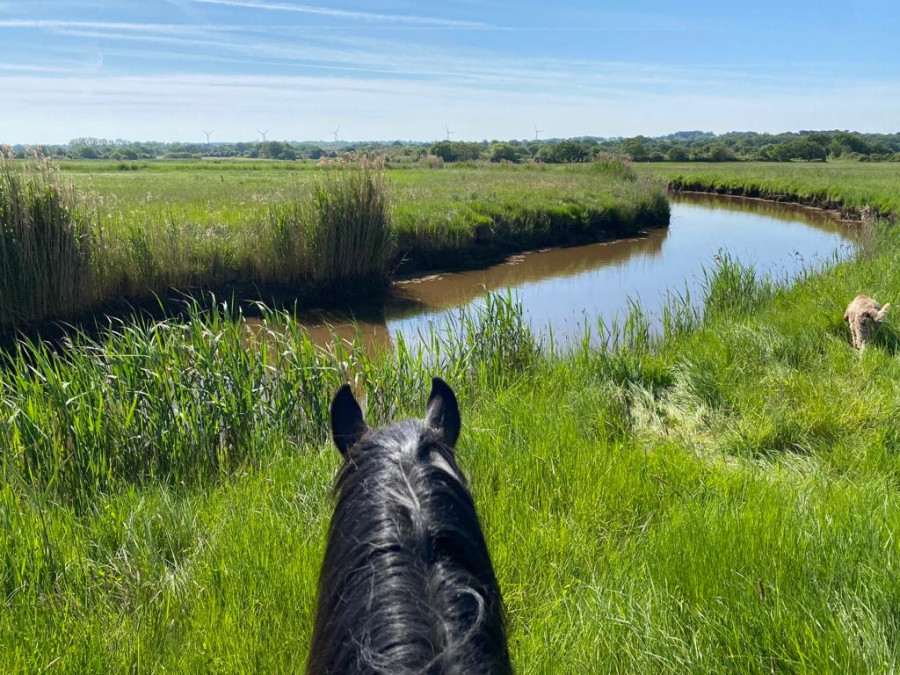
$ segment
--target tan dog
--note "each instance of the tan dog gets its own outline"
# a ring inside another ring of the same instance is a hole
[[[865,295],[858,295],[848,306],[843,319],[849,324],[853,346],[861,352],[874,339],[885,318],[890,307],[890,303],[881,306],[873,299]]]

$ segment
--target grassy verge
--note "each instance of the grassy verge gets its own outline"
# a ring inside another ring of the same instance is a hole
[[[324,172],[311,181],[309,196],[270,204],[252,213],[253,224],[219,231],[214,227],[200,228],[170,212],[153,211],[167,206],[105,214],[102,197],[84,197],[47,165],[16,166],[6,161],[0,168],[0,327],[70,317],[116,302],[140,301],[175,290],[244,288],[267,284],[311,295],[335,295],[346,289],[383,290],[387,286],[394,243],[387,186],[380,170],[366,163],[349,168]]]
[[[868,220],[880,217],[893,220],[900,211],[900,195],[896,189],[900,179],[900,167],[894,164],[847,162],[811,163],[730,163],[688,164],[671,163],[647,164],[639,166],[640,174],[666,180],[673,189],[729,194],[792,202],[841,211],[848,217],[856,219],[865,216]]]
[[[396,196],[395,216],[398,238],[398,271],[409,273],[424,270],[490,264],[511,253],[545,246],[583,243],[634,234],[642,229],[665,226],[669,220],[669,207],[659,183],[639,179],[632,173],[622,172],[623,164],[597,164],[586,166],[560,167],[534,166],[493,166],[431,170],[398,170],[390,173]]]
[[[330,353],[315,349],[288,316],[272,313],[261,331],[214,313],[195,316],[188,329],[166,324],[123,329],[98,344],[83,339],[63,355],[25,346],[0,375],[2,472],[0,497],[0,580],[6,604],[0,616],[0,662],[8,672],[54,669],[60,672],[159,671],[290,672],[303,662],[309,640],[316,580],[330,508],[326,493],[339,458],[324,438],[326,400],[346,377],[367,393],[371,420],[421,411],[429,373],[441,373],[459,389],[465,424],[459,454],[472,483],[511,619],[512,652],[520,672],[890,672],[900,667],[900,542],[900,435],[896,430],[899,334],[890,324],[861,358],[849,347],[841,319],[845,302],[861,290],[889,301],[900,287],[900,236],[883,227],[874,253],[780,289],[725,262],[708,280],[705,318],[683,312],[659,341],[650,339],[637,314],[616,348],[557,357],[538,353],[514,306],[495,297],[484,315],[467,317],[453,335],[434,335],[432,361],[399,345],[397,355],[372,358],[358,345]]]
[[[668,224],[669,207],[659,183],[638,178],[620,163],[601,163],[588,167],[493,167],[387,170],[362,160],[360,167],[309,167],[290,172],[275,165],[238,163],[206,165],[152,164],[131,172],[93,172],[91,165],[71,164],[47,179],[66,212],[49,224],[62,233],[72,220],[87,223],[83,236],[89,271],[78,278],[79,302],[64,305],[26,296],[17,303],[18,312],[0,311],[0,325],[72,317],[80,310],[116,312],[124,302],[139,303],[177,291],[204,289],[250,299],[288,298],[323,305],[383,290],[391,274],[407,275],[428,270],[480,266],[499,261],[508,254],[539,247],[587,242],[622,236]],[[30,172],[6,165],[7,187],[33,181]],[[1,213],[4,232],[14,214]],[[8,269],[0,260],[0,272],[9,278]],[[0,200],[10,191],[0,184]],[[50,286],[30,284],[37,292]]]
[[[272,312],[259,329],[217,313],[198,313],[187,327],[170,323],[123,327],[99,343],[80,337],[62,354],[33,344],[9,355],[0,376],[0,575],[0,665],[4,672],[292,672],[305,659],[329,507],[327,491],[340,459],[325,439],[325,406],[336,385],[348,377],[367,395],[371,421],[421,411],[431,373],[445,376],[458,390],[465,420],[459,458],[472,484],[510,615],[512,654],[523,673],[616,672],[893,672],[900,668],[900,490],[900,434],[897,430],[900,332],[889,322],[862,357],[851,349],[841,316],[848,300],[861,291],[892,302],[900,289],[900,233],[881,224],[869,253],[780,289],[725,261],[707,280],[705,317],[672,306],[664,337],[651,340],[638,312],[625,322],[626,336],[608,351],[581,349],[562,357],[539,353],[513,304],[493,297],[486,313],[467,317],[452,335],[433,334],[431,360],[398,344],[397,355],[369,357],[361,343],[324,352],[312,346],[289,316]]]

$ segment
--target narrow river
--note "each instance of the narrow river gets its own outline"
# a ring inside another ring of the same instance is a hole
[[[357,320],[370,346],[390,347],[399,334],[412,345],[434,325],[440,328],[458,308],[481,302],[487,291],[510,291],[521,302],[534,332],[546,339],[552,326],[554,345],[564,347],[582,339],[587,324],[596,340],[598,320],[610,325],[628,311],[629,304],[635,301],[658,322],[667,294],[688,292],[693,300],[702,297],[703,270],[712,268],[716,256],[725,251],[738,260],[781,279],[792,279],[804,269],[852,253],[855,247],[855,228],[821,212],[790,205],[778,205],[761,201],[696,194],[672,195],[672,214],[670,227],[651,231],[637,238],[577,247],[552,249],[519,255],[488,269],[442,274],[396,283],[383,315]],[[308,329],[315,339],[325,341],[333,330],[346,338],[353,334],[352,319],[343,315],[309,317]]]

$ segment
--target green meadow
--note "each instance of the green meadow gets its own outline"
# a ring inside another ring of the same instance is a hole
[[[713,192],[733,193],[778,200],[796,200],[805,203],[844,210],[852,217],[858,217],[864,208],[872,215],[895,217],[900,210],[900,166],[890,163],[838,161],[834,162],[780,162],[675,163],[669,162],[636,165],[642,175],[677,184],[682,188]]]
[[[353,165],[258,162],[153,162],[118,165],[110,162],[70,163],[60,166],[5,163],[0,171],[0,215],[23,231],[10,227],[0,242],[0,309],[0,326],[72,318],[94,313],[123,301],[154,304],[154,297],[194,289],[212,290],[222,295],[288,296],[323,306],[383,289],[395,275],[495,263],[508,254],[545,246],[594,241],[667,225],[670,213],[661,182],[639,178],[627,164],[617,159],[572,167],[492,165],[391,169],[365,159]],[[31,232],[48,230],[36,240],[49,241],[45,256]],[[335,258],[338,242],[348,243],[343,261]]]
[[[893,302],[900,291],[900,234],[885,220],[868,223],[867,245],[858,257],[806,275],[787,288],[724,259],[708,274],[703,315],[673,298],[662,335],[652,336],[638,307],[606,348],[550,354],[534,341],[515,299],[491,295],[486,308],[463,315],[449,331],[431,333],[427,354],[398,341],[394,354],[370,354],[362,342],[316,347],[291,315],[265,311],[263,324],[247,324],[233,308],[193,309],[188,322],[121,323],[101,338],[75,334],[63,351],[30,341],[6,353],[0,376],[0,577],[0,669],[4,672],[295,672],[303,668],[312,626],[316,585],[330,513],[329,489],[340,457],[327,438],[326,407],[340,383],[349,380],[366,399],[369,423],[422,413],[430,375],[442,375],[457,391],[464,419],[458,458],[471,483],[507,608],[511,651],[519,673],[805,673],[896,672],[900,667],[900,387],[900,333],[889,319],[870,348],[860,355],[850,345],[842,311],[857,292]],[[662,181],[697,177],[715,186],[756,185],[795,196],[824,193],[850,207],[895,213],[900,177],[879,166],[724,165],[639,167],[658,182],[593,167],[538,169],[499,167],[387,172],[399,238],[409,203],[441,222],[448,209],[532,208],[544,199],[563,211],[613,199],[656,199]],[[123,218],[146,197],[150,208],[172,208],[179,223],[204,217],[239,231],[242,214],[264,209],[273,184],[303,191],[307,174],[250,166],[186,171],[173,167],[105,173],[77,166],[63,168],[79,189],[89,184],[107,199],[104,213]]]

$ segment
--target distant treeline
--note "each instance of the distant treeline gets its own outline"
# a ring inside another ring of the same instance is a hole
[[[42,155],[61,159],[130,161],[156,159],[244,158],[294,161],[336,157],[351,152],[377,154],[392,162],[423,162],[433,164],[468,161],[570,163],[591,161],[603,152],[625,156],[634,161],[720,162],[725,161],[824,161],[831,159],[870,161],[900,161],[900,134],[871,134],[843,131],[803,131],[795,133],[769,134],[750,132],[731,132],[719,135],[700,131],[686,131],[658,137],[605,138],[591,137],[564,139],[465,142],[447,140],[430,143],[396,141],[355,143],[337,142],[324,143],[268,141],[262,142],[173,143],[77,138],[66,144],[41,147]],[[13,146],[17,155],[24,157],[29,149],[23,146]]]
[[[794,160],[821,161],[828,159],[854,159],[864,161],[900,161],[900,134],[867,134],[844,131],[803,131],[796,133],[769,134],[750,132],[731,132],[720,135],[698,131],[689,131],[652,138],[642,136],[601,142],[601,148],[622,153],[637,161],[790,161]]]

